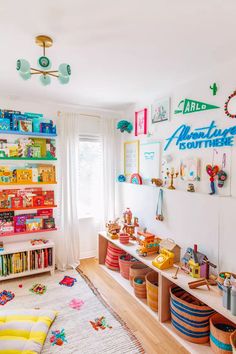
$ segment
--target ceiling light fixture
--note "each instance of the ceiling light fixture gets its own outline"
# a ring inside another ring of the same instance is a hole
[[[47,48],[51,47],[53,44],[53,40],[49,37],[44,35],[40,35],[35,38],[35,43],[43,48],[43,56],[39,57],[37,63],[40,69],[30,68],[30,64],[27,60],[23,59],[18,59],[16,64],[16,68],[20,75],[22,79],[27,80],[31,78],[31,75],[40,75],[39,77],[41,84],[45,86],[51,84],[51,77],[56,77],[61,84],[66,84],[69,82],[71,73],[71,68],[69,64],[64,63],[59,65],[58,70],[50,70],[52,65],[50,60],[45,53]]]

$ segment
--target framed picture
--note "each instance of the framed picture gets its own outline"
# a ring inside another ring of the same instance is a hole
[[[157,141],[148,141],[150,142],[145,142],[140,144],[140,173],[144,181],[148,183],[151,182],[152,177],[153,178],[158,178],[160,177],[161,155],[161,143]]]
[[[136,111],[135,114],[135,136],[137,136],[143,134],[147,134],[147,108],[142,109],[144,110]]]
[[[182,180],[187,181],[200,181],[200,169],[201,165],[200,164],[201,162],[199,158],[187,158],[180,161],[180,175]]]
[[[139,173],[139,141],[137,140],[135,141],[124,142],[124,174],[125,176],[129,176],[133,174],[134,173]]]
[[[159,99],[153,102],[151,110],[152,120],[152,122],[153,124],[169,120],[170,118],[170,99],[168,96],[167,98]]]

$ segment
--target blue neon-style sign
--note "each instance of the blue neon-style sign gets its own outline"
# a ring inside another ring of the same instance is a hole
[[[179,150],[191,149],[204,148],[221,147],[226,146],[234,146],[234,137],[236,134],[236,125],[228,128],[222,129],[217,128],[215,121],[212,121],[210,125],[206,127],[196,128],[192,130],[190,126],[184,124],[177,128],[177,129],[170,137],[166,139],[167,142],[164,148],[165,152],[171,144],[175,142],[175,145],[178,146]]]

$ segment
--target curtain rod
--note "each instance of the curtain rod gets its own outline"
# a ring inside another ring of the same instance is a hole
[[[102,117],[98,115],[94,115],[85,113],[80,113],[78,112],[79,115],[84,116],[97,118],[101,118]],[[58,110],[57,115],[60,116],[62,112],[60,110],[59,112]]]

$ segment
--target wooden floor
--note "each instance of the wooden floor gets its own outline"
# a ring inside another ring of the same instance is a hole
[[[185,354],[189,352],[171,337],[144,308],[138,304],[136,300],[129,294],[105,272],[99,267],[97,260],[92,259],[81,260],[80,268],[89,278],[98,289],[105,299],[127,324],[142,344],[147,354],[156,354],[154,353],[163,354]]]

